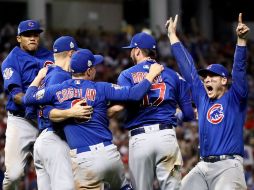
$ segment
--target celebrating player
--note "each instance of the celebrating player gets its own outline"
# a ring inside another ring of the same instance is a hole
[[[4,88],[8,98],[6,109],[8,110],[5,151],[5,164],[6,170],[3,185],[3,189],[6,190],[10,189],[13,183],[23,174],[25,166],[27,162],[26,158],[31,150],[32,146],[36,139],[38,132],[38,130],[35,123],[27,117],[24,116],[30,116],[32,113],[30,108],[24,106],[23,97],[28,87],[35,77],[42,66],[49,61],[53,62],[53,53],[39,46],[40,38],[40,33],[43,31],[37,21],[33,20],[21,21],[18,27],[17,40],[20,45],[13,49],[2,63],[2,73],[4,80]]]
[[[245,120],[247,106],[248,88],[246,70],[246,42],[247,44],[246,36],[250,29],[242,22],[242,15],[240,12],[238,23],[236,30],[237,37],[237,43],[234,57],[234,61],[232,73],[232,78],[233,82],[230,88],[228,83],[230,78],[230,74],[225,67],[219,64],[213,64],[204,69],[197,71],[194,65],[192,57],[184,47],[176,35],[177,15],[174,20],[171,18],[167,21],[166,26],[168,30],[168,34],[172,50],[182,74],[186,80],[191,86],[194,101],[197,107],[199,120],[200,156],[200,162],[183,178],[181,190],[214,190],[221,189],[226,190],[247,189],[243,169],[243,155],[244,151],[243,140],[243,127]],[[203,78],[200,80],[199,75]]]
[[[81,106],[82,101],[71,108],[66,110],[62,110],[54,109],[50,106],[43,107],[39,112],[38,122],[40,131],[42,131],[36,140],[34,146],[34,160],[37,177],[38,190],[74,190],[74,182],[71,163],[69,147],[65,141],[60,138],[57,134],[61,134],[62,126],[64,124],[58,123],[52,123],[49,119],[59,122],[69,118],[70,117],[74,117],[86,119],[89,119],[91,114],[91,106]],[[45,78],[41,84],[41,88],[47,87],[54,84],[59,84],[71,78],[71,74],[69,71],[71,57],[74,52],[78,50],[77,44],[74,38],[70,36],[62,36],[55,40],[53,47],[55,64],[48,66],[48,71]]]
[[[130,131],[129,148],[129,164],[132,184],[136,190],[152,190],[155,176],[156,176],[162,190],[179,188],[181,176],[179,168],[182,164],[182,158],[176,137],[175,130],[177,119],[175,115],[178,104],[183,112],[185,121],[193,119],[194,115],[191,102],[190,92],[186,82],[177,73],[167,67],[162,73],[153,83],[150,89],[141,102],[128,103],[126,107],[129,114],[127,120],[126,128]],[[135,65],[121,73],[118,79],[118,84],[131,87],[143,81],[148,68],[155,63],[156,53],[156,41],[152,36],[145,33],[137,33],[132,39],[130,45],[123,48],[131,49],[130,55]]]
[[[52,102],[56,108],[66,109],[71,107],[81,99],[86,99],[86,104],[93,106],[93,115],[89,121],[77,119],[66,122],[64,130],[68,144],[72,150],[72,159],[74,171],[74,177],[76,189],[86,188],[87,189],[101,189],[104,182],[108,182],[112,189],[128,189],[124,175],[123,165],[118,151],[116,146],[112,144],[112,134],[108,128],[107,107],[108,100],[120,100],[124,101],[131,100],[136,101],[141,99],[150,87],[152,82],[156,76],[160,74],[163,68],[160,64],[155,64],[150,68],[150,72],[145,76],[146,80],[132,88],[115,85],[110,83],[101,82],[95,83],[90,80],[94,80],[96,72],[95,66],[103,61],[103,57],[99,55],[93,55],[87,48],[74,53],[71,59],[71,68],[73,79],[65,82],[60,85],[51,86],[42,90],[38,91],[38,86],[45,75],[46,70],[41,70],[31,85],[25,96],[25,101],[27,104],[36,103],[42,104]]]

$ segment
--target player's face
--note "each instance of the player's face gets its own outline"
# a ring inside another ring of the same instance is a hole
[[[19,36],[17,36],[17,40],[20,44],[20,48],[25,51],[29,52],[33,52],[37,50],[39,45],[40,38],[39,35],[41,34],[34,32],[30,31],[32,32],[27,32]]]
[[[221,97],[225,92],[225,87],[227,84],[227,79],[223,77],[210,74],[207,74],[204,78],[204,86],[208,96],[211,99],[217,99]]]

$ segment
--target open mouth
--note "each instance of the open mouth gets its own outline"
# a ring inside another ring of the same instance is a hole
[[[212,92],[213,88],[212,86],[208,85],[206,87],[208,91],[208,92]]]

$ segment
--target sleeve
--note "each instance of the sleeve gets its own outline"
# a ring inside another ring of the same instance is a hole
[[[183,115],[183,121],[190,121],[194,119],[194,111],[192,107],[192,103],[191,92],[189,84],[185,81],[179,77],[178,93],[179,95],[178,99],[178,103]]]
[[[185,48],[182,43],[179,42],[172,45],[172,52],[175,57],[177,63],[180,71],[183,77],[190,86],[192,91],[192,96],[195,103],[198,104],[199,96],[200,98],[200,93],[205,93],[205,90],[203,85],[200,79],[194,64],[194,62],[191,56],[187,50]]]
[[[54,107],[50,105],[45,105],[47,106],[43,106],[42,111],[43,117],[45,118],[49,118],[49,115],[52,109],[53,111]]]
[[[148,80],[144,79],[143,81],[131,87],[129,86],[121,86],[109,83],[106,83],[104,87],[104,92],[106,99],[114,101],[127,101],[129,100],[134,101],[138,101],[143,98],[143,97],[151,87],[151,83]]]
[[[247,54],[247,50],[246,46],[236,46],[236,50],[235,51],[233,68],[232,73],[232,78],[233,82],[232,84],[232,88],[236,95],[239,99],[246,99],[248,95],[248,84],[246,70],[247,63],[246,65]]]
[[[54,100],[55,94],[59,86],[57,85],[54,86],[52,86],[39,90],[38,89],[38,88],[34,86],[29,87],[26,92],[24,99],[24,103],[27,105],[37,105],[53,103],[55,99]]]
[[[22,88],[21,76],[19,72],[9,63],[10,61],[9,59],[9,61],[4,63],[2,67],[2,73],[4,81],[4,87],[5,91],[11,92],[9,91],[11,91],[13,87],[18,87]]]
[[[129,78],[127,77],[125,72],[122,72],[119,76],[117,80],[117,84],[121,86],[132,86],[132,84]]]

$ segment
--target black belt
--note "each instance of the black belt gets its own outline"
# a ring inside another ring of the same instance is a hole
[[[150,128],[148,127],[152,127],[152,124],[151,126],[147,126],[135,128],[130,131],[130,135],[133,136],[140,134],[145,133],[145,127]],[[175,126],[170,124],[159,124],[159,130],[169,129],[173,129]]]
[[[9,113],[15,116],[20,117],[25,117],[25,113],[24,112],[16,111],[10,111],[9,109]]]
[[[236,158],[235,155],[221,155],[219,156],[215,156],[201,157],[200,158],[201,161],[214,163],[214,162],[230,159],[234,159]]]

